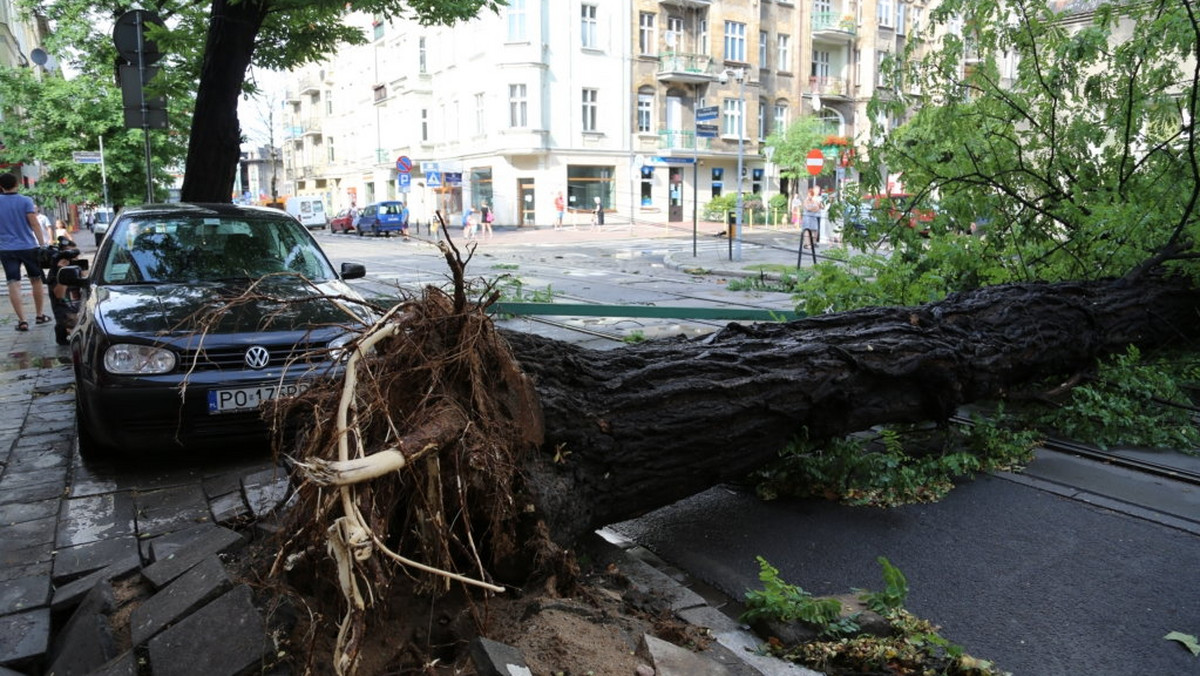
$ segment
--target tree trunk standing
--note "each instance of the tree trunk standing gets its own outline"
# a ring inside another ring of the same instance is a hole
[[[762,466],[807,428],[810,438],[829,438],[883,424],[947,419],[961,404],[1004,395],[1010,387],[1036,379],[1092,367],[1098,357],[1125,349],[1130,343],[1149,348],[1192,341],[1200,328],[1200,292],[1181,280],[1154,278],[1136,284],[1123,280],[1089,283],[1019,284],[991,287],[953,296],[940,303],[914,308],[872,308],[780,324],[745,326],[732,324],[704,341],[653,341],[608,351],[594,351],[526,334],[506,335],[525,371],[534,378],[543,409],[546,436],[540,453],[523,463],[528,485],[557,542],[567,547],[594,528],[645,513]]]
[[[264,0],[213,0],[211,17],[200,75],[181,195],[182,201],[230,203],[240,151],[241,133],[237,116],[238,102],[257,36],[266,12],[267,4]]]

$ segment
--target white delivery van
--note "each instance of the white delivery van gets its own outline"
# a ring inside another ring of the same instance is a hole
[[[99,247],[110,224],[112,223],[114,216],[113,210],[106,207],[101,207],[94,210],[93,215],[92,230],[94,234],[95,242],[96,246]]]
[[[287,212],[295,217],[302,224],[308,228],[317,228],[322,229],[328,226],[328,220],[323,202],[319,197],[303,196],[294,196],[287,199],[285,207]]]

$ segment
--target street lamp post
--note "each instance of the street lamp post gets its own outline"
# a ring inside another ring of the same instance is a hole
[[[726,73],[736,78],[739,86],[739,119],[738,142],[737,179],[737,188],[735,212],[735,236],[732,260],[742,260],[742,250],[743,216],[744,209],[743,202],[744,148],[746,113],[744,95],[745,77],[746,71],[742,68],[736,69],[727,69]]]

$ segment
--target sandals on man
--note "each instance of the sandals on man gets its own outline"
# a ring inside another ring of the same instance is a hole
[[[38,315],[35,319],[36,324],[40,324],[39,325],[51,322],[52,318],[46,315]]]
[[[19,321],[15,329],[20,332],[25,332],[29,331],[29,325],[27,321]]]

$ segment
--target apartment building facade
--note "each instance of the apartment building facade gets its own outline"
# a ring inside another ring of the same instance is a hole
[[[281,194],[320,195],[332,212],[385,199],[406,200],[417,220],[431,220],[436,209],[453,221],[466,205],[489,204],[503,224],[545,225],[554,221],[556,196],[562,192],[572,219],[583,223],[598,198],[612,221],[689,222],[711,198],[738,190],[765,197],[793,189],[770,162],[764,140],[802,115],[817,115],[827,123],[831,136],[861,139],[866,132],[866,102],[883,83],[878,76],[881,59],[902,46],[924,10],[924,3],[879,0],[511,0],[506,8],[452,27],[433,27],[350,14],[370,40],[368,45],[344,48],[328,60],[291,74],[286,97]]]

